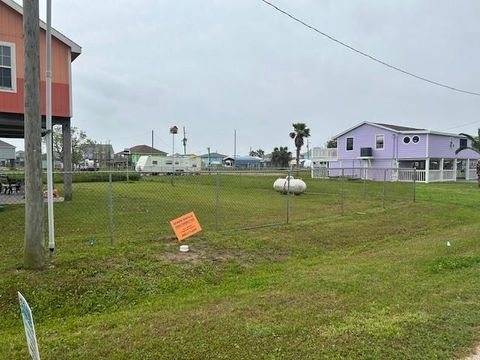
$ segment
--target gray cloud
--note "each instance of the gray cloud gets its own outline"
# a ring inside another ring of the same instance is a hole
[[[170,136],[167,131],[171,125],[186,126],[189,139],[189,152],[205,152],[207,146],[225,153],[233,153],[233,129],[237,129],[239,153],[246,154],[250,147],[270,151],[276,145],[294,146],[288,136],[292,122],[306,122],[312,129],[312,145],[321,145],[331,136],[361,121],[370,120],[443,130],[454,127],[456,132],[475,132],[480,123],[462,127],[458,125],[476,121],[480,99],[438,88],[384,68],[337,45],[291,21],[257,0],[162,1],[140,0],[134,2],[122,0],[88,1],[64,0],[53,4],[53,26],[83,46],[83,53],[73,64],[75,125],[87,131],[89,136],[100,141],[111,140],[116,151],[139,143],[149,144],[151,128],[156,131],[158,148],[170,151]],[[478,24],[480,5],[477,1],[359,1],[274,0],[276,4],[326,32],[382,59],[427,77],[474,91],[480,91],[479,76]]]

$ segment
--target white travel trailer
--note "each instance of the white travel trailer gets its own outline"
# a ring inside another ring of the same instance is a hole
[[[193,155],[181,156],[166,156],[151,155],[147,156],[141,156],[138,161],[135,168],[136,171],[142,173],[159,173],[172,174],[173,172],[177,173],[199,173],[201,169],[201,158]]]

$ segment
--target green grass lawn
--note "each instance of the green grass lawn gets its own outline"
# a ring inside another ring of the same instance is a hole
[[[275,177],[225,176],[221,177],[220,212],[216,213],[216,176],[181,177],[172,187],[168,178],[150,178],[130,183],[114,182],[114,243],[109,243],[108,183],[75,183],[74,201],[56,204],[57,251],[43,271],[22,270],[23,206],[9,206],[1,214],[3,249],[0,258],[0,359],[26,359],[28,355],[16,294],[20,290],[32,306],[42,358],[49,359],[389,359],[451,359],[466,356],[480,338],[480,276],[480,214],[477,209],[480,199],[480,190],[473,183],[418,185],[414,204],[412,184],[388,184],[354,181],[344,182],[344,217],[340,211],[340,182],[306,180],[309,190],[306,194],[289,198],[290,223],[285,225],[287,198],[270,189]],[[191,210],[195,211],[205,230],[187,242],[193,250],[181,255],[168,224],[169,220]],[[238,230],[242,228],[276,223],[273,227]],[[96,238],[93,246],[88,245],[89,238]]]

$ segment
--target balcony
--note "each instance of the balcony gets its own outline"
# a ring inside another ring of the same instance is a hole
[[[337,160],[338,157],[336,148],[324,148],[316,147],[312,149],[312,160],[323,161],[332,161]]]

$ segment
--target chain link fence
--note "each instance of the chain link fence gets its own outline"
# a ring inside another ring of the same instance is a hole
[[[190,212],[194,211],[204,231],[229,231],[365,212],[375,208],[382,209],[414,201],[415,193],[415,182],[392,181],[393,169],[370,170],[369,179],[357,169],[336,169],[326,178],[314,178],[310,172],[281,170],[265,171],[208,171],[185,175],[173,174],[122,172],[79,172],[54,174],[55,228],[57,239],[81,239],[91,241],[99,240],[115,242],[154,239],[174,236],[169,221]],[[7,176],[9,181],[3,181],[0,197],[0,221],[8,236],[23,238],[24,218],[24,174],[11,172]],[[71,201],[64,201],[63,179],[65,175],[73,177],[73,197]],[[308,188],[305,193],[298,195],[291,191],[289,179],[302,179]],[[275,191],[272,186],[278,178],[283,185],[283,194]]]

